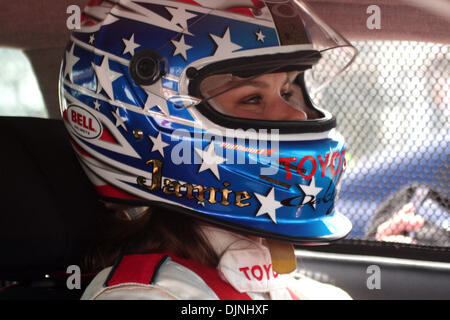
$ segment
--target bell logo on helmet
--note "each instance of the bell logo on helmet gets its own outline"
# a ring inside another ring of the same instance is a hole
[[[79,106],[75,105],[70,105],[67,110],[68,112],[68,118],[70,125],[73,129],[75,133],[84,138],[91,139],[95,139],[101,136],[102,130],[101,124],[93,114],[85,109]]]

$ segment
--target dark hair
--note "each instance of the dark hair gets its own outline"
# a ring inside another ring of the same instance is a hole
[[[181,258],[192,259],[210,267],[216,267],[219,259],[201,230],[199,222],[192,217],[160,208],[148,208],[139,218],[131,219],[125,214],[128,207],[124,206],[115,206],[105,211],[105,215],[101,219],[102,229],[95,244],[89,249],[85,257],[83,269],[89,272],[98,272],[107,267],[113,265],[122,254],[137,254],[169,252]]]

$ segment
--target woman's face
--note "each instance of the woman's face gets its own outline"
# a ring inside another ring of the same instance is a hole
[[[221,112],[227,115],[241,118],[261,120],[286,121],[301,121],[316,116],[312,110],[308,110],[301,89],[294,81],[299,72],[293,72],[289,73],[283,72],[263,75],[249,81],[237,80],[231,80],[217,88],[207,92],[210,97],[230,88],[242,82],[243,84],[213,98],[214,102],[213,105],[220,105]]]

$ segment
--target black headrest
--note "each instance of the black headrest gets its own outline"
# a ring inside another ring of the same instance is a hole
[[[72,149],[62,121],[58,120],[16,117],[0,117],[0,196],[2,200],[0,212],[0,280],[17,280],[39,276],[47,272],[61,268],[65,270],[70,264],[78,264],[85,250],[94,237],[99,224],[98,220],[99,212],[103,208],[98,201],[96,193],[80,166]]]

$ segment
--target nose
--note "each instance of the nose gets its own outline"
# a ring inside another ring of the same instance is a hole
[[[269,120],[280,121],[298,121],[307,120],[307,114],[303,111],[295,108],[285,101],[283,98],[280,97],[275,99],[271,104],[266,107],[265,112],[265,119]]]

